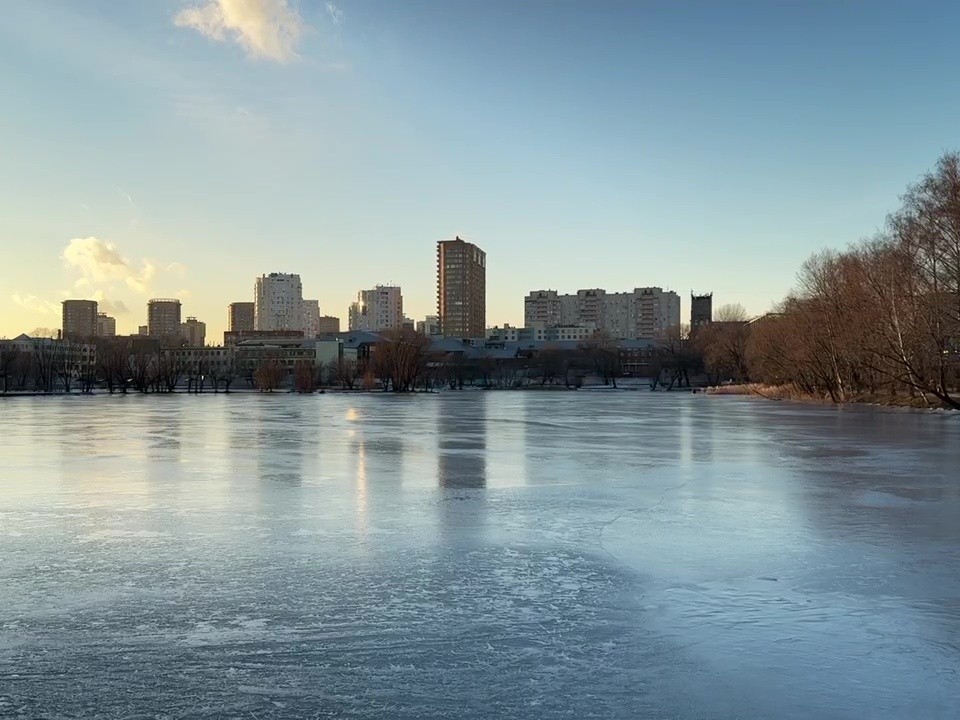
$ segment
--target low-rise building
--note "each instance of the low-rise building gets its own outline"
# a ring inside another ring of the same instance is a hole
[[[11,340],[0,340],[0,390],[7,391],[12,387],[17,390],[37,390],[43,392],[52,392],[70,389],[74,381],[84,376],[92,378],[97,362],[97,348],[95,344],[62,339],[42,338],[22,334]]]
[[[506,324],[502,327],[498,326],[490,327],[486,329],[486,339],[487,343],[494,343],[517,342],[523,340],[530,340],[534,339],[533,328],[516,327]]]
[[[222,346],[183,346],[176,348],[165,348],[160,351],[162,356],[172,358],[181,363],[186,371],[201,372],[201,371],[225,373],[233,369],[235,348]]]
[[[224,331],[224,346],[233,346],[243,341],[248,340],[268,341],[269,340],[302,340],[304,336],[303,332],[299,330],[251,330],[247,331]]]
[[[302,338],[270,339],[266,338],[242,340],[233,348],[236,372],[252,386],[255,373],[262,364],[268,362],[276,363],[282,371],[281,385],[288,384],[297,365],[303,362],[330,367],[345,356],[344,343],[342,339],[323,340]]]
[[[586,341],[593,337],[597,331],[593,325],[565,325],[545,327],[539,324],[534,326],[520,328],[507,325],[487,329],[486,338],[488,342],[498,343],[511,342],[529,342]]]

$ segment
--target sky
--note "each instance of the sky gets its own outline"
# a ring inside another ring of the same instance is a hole
[[[487,251],[487,324],[523,324],[523,297],[532,289],[623,291],[653,285],[678,291],[687,317],[690,291],[713,291],[715,306],[740,302],[752,315],[764,312],[791,290],[803,259],[822,248],[840,248],[878,230],[906,187],[958,143],[960,100],[954,52],[960,5],[954,2],[594,0],[334,0],[34,0],[4,3],[0,51],[0,337],[59,325],[61,300],[92,297],[117,318],[118,332],[136,332],[151,297],[180,297],[184,313],[207,322],[208,342],[222,336],[229,302],[252,299],[255,276],[271,272],[300,273],[306,297],[320,300],[321,312],[343,318],[358,290],[378,284],[401,284],[408,317],[435,313],[435,242],[459,235]]]

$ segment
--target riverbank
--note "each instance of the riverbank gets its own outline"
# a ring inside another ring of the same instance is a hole
[[[918,395],[912,397],[906,394],[874,393],[859,394],[843,402],[837,402],[828,396],[823,396],[807,393],[792,385],[773,386],[756,383],[747,383],[706,388],[700,392],[710,395],[756,396],[771,400],[828,405],[859,405],[926,410],[953,410],[937,399],[928,396],[927,400]]]

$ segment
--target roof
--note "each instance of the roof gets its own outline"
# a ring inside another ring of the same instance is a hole
[[[376,344],[383,340],[382,336],[377,333],[360,330],[353,330],[345,333],[338,333],[334,335],[336,339],[342,340],[345,348],[356,348],[362,345]]]
[[[617,340],[616,343],[620,349],[634,349],[638,350],[655,348],[656,344],[652,339],[644,338],[639,339],[633,339]]]
[[[436,352],[459,353],[463,353],[465,357],[478,357],[482,354],[478,349],[458,338],[438,337],[436,338],[431,338],[430,350]]]
[[[481,352],[482,357],[497,360],[501,360],[513,359],[517,357],[517,350],[514,348],[488,348]]]
[[[503,342],[504,349],[511,349],[515,351],[540,351],[548,349],[570,351],[582,349],[587,341],[579,340],[525,340]],[[647,350],[655,347],[655,341],[648,339],[626,339],[613,341],[618,348],[626,350]]]

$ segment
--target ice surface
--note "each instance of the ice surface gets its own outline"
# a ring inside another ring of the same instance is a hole
[[[799,406],[742,398],[643,393],[466,392],[414,397],[325,395],[21,398],[0,400],[0,718],[521,718],[846,719],[956,718],[960,689],[960,416]]]

